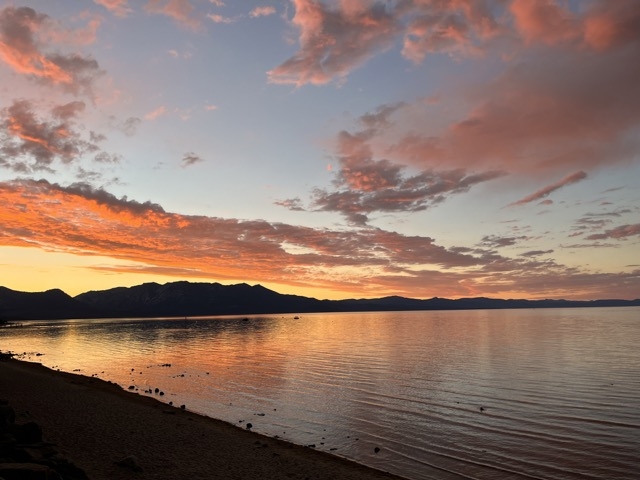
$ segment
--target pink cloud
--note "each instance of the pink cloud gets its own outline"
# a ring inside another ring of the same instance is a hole
[[[541,41],[550,45],[577,38],[581,34],[578,22],[574,15],[568,10],[559,5],[553,0],[513,0],[509,7],[510,11],[514,15],[516,27],[526,42]]]
[[[567,176],[559,181],[545,187],[513,203],[509,206],[523,205],[546,197],[557,190],[565,186],[573,184],[583,180],[588,177],[584,171],[579,171]]]
[[[349,73],[377,54],[390,48],[399,37],[403,39],[402,55],[415,63],[421,63],[429,54],[440,53],[462,56],[485,54],[489,46],[501,45],[506,59],[520,53],[513,50],[513,40],[521,38],[528,47],[537,42],[552,47],[562,45],[578,51],[588,49],[602,50],[635,41],[639,35],[640,16],[635,0],[620,0],[615,2],[596,0],[581,11],[572,11],[565,4],[552,0],[512,0],[507,8],[510,15],[502,11],[504,2],[497,0],[453,0],[447,1],[409,0],[395,3],[391,2],[346,0],[332,3],[319,0],[291,0],[295,10],[291,23],[297,29],[300,48],[296,54],[268,73],[270,82],[300,86],[306,84],[323,85],[335,80],[344,80]]]
[[[471,166],[503,169],[512,172],[526,172],[547,177],[569,169],[603,168],[633,159],[640,146],[631,133],[640,127],[640,62],[640,42],[634,42],[615,52],[571,52],[555,50],[544,55],[535,54],[515,65],[509,65],[504,73],[482,86],[474,86],[451,93],[472,102],[466,114],[452,114],[448,125],[443,126],[435,122],[438,110],[433,106],[416,104],[397,111],[395,125],[378,134],[377,143],[387,145],[386,153],[421,167],[446,165],[464,168]]]
[[[79,15],[78,19],[86,20],[86,26],[74,30],[65,28],[56,22],[52,22],[51,28],[43,29],[38,32],[39,38],[44,44],[49,44],[53,43],[58,44],[79,45],[81,46],[94,44],[97,38],[97,32],[102,22],[101,16],[86,13]]]
[[[402,54],[407,58],[415,63],[421,63],[428,54],[442,52],[465,55],[474,55],[480,52],[485,41],[498,34],[500,28],[492,13],[491,2],[480,0],[472,1],[458,0],[447,2],[427,2],[421,1],[407,2],[412,6],[412,10],[407,9],[411,14],[404,35]]]
[[[102,6],[108,10],[113,14],[119,17],[125,17],[129,15],[133,10],[128,6],[128,0],[94,0],[94,4],[95,3]]]
[[[393,124],[392,117],[397,112],[402,112],[406,106],[404,102],[380,107],[373,112],[364,114],[358,119],[361,129],[353,133],[342,131],[336,136],[336,157],[340,169],[335,171],[333,184],[336,189],[325,189],[317,188],[313,190],[309,210],[336,212],[344,216],[351,225],[365,226],[369,221],[371,214],[379,213],[402,212],[406,213],[423,211],[444,201],[451,196],[467,192],[476,185],[496,179],[504,175],[502,171],[488,169],[480,172],[468,171],[464,169],[423,169],[417,172],[408,172],[408,166],[385,159],[377,159],[370,141]],[[302,209],[300,199],[276,202],[277,204],[293,210]]]
[[[353,133],[342,131],[337,136],[336,154],[340,168],[335,173],[334,183],[335,189],[314,189],[309,210],[337,212],[344,216],[350,224],[362,226],[368,224],[370,214],[385,212],[416,212],[425,210],[444,201],[450,196],[466,192],[476,185],[502,176],[503,172],[492,170],[476,173],[470,173],[463,169],[436,170],[428,169],[411,174],[406,174],[407,166],[384,159],[377,160],[369,143],[370,139],[391,124],[390,117],[398,110],[402,108],[404,103],[381,107],[374,112],[365,114],[359,118],[363,130]],[[300,210],[302,205],[298,199],[276,203],[294,210]]]
[[[623,0],[615,3],[596,1],[582,11],[568,11],[564,3],[548,1],[516,1],[510,4],[511,14],[497,15],[494,2],[435,2],[407,1],[395,6],[386,3],[378,17],[386,22],[377,44],[366,35],[368,29],[351,16],[365,8],[361,2],[339,2],[331,8],[319,1],[300,0],[295,2],[296,12],[293,23],[299,28],[300,49],[296,55],[270,73],[270,81],[299,85],[309,83],[319,85],[343,78],[373,55],[384,49],[400,35],[404,34],[424,16],[437,34],[441,22],[451,22],[463,36],[437,37],[413,59],[420,60],[430,52],[461,52],[466,48],[484,48],[486,42],[499,47],[507,44],[518,52],[518,62],[504,62],[505,70],[495,78],[484,83],[453,89],[447,93],[468,102],[466,113],[461,107],[445,111],[441,105],[424,102],[393,107],[394,122],[378,125],[370,132],[363,130],[353,135],[361,154],[373,159],[383,158],[394,164],[410,164],[420,170],[453,169],[523,173],[548,181],[567,171],[607,168],[613,164],[632,161],[640,147],[633,133],[640,125],[640,30],[640,14],[633,1]],[[606,22],[609,34],[587,36],[587,24],[599,21]],[[350,174],[348,179],[363,187],[366,182],[377,182],[382,179],[358,170],[359,178]],[[514,44],[515,35],[521,35],[526,44]],[[571,26],[559,30],[554,27],[568,22]],[[367,3],[368,12],[381,5]]]
[[[225,17],[221,15],[217,14],[208,14],[207,17],[215,23],[220,24],[228,24],[232,23],[236,20],[235,19],[230,17]]]
[[[249,14],[250,16],[254,18],[272,15],[276,13],[276,11],[275,7],[271,6],[264,6],[262,7],[257,7],[252,10]]]
[[[148,0],[144,7],[145,11],[152,14],[160,14],[171,18],[181,26],[194,30],[198,30],[201,26],[200,20],[193,15],[194,8],[191,4],[190,0]]]
[[[295,14],[291,22],[299,31],[300,50],[292,57],[268,73],[269,82],[301,86],[307,84],[322,85],[337,79],[343,79],[355,68],[363,63],[378,51],[388,49],[399,31],[399,24],[383,3],[375,3],[366,5],[360,2],[343,2],[337,7],[332,8],[317,0],[292,0],[295,10]]]
[[[155,109],[145,114],[144,117],[147,120],[154,120],[166,114],[167,110],[165,106],[160,106]]]
[[[93,41],[98,23],[94,18],[85,31],[75,32],[61,31],[58,25],[47,16],[27,7],[6,7],[0,11],[0,59],[16,72],[47,84],[60,86],[74,94],[82,92],[91,93],[92,83],[101,73],[97,62],[91,58],[75,54],[61,54],[54,47],[50,53],[44,50],[46,46],[51,47],[48,43],[54,41],[82,43]]]
[[[584,12],[572,12],[555,0],[513,0],[509,8],[514,17],[516,29],[527,43],[540,42],[550,45],[564,44],[571,44],[576,47],[586,46],[601,51],[626,43],[637,40],[640,36],[640,16],[636,0],[620,0],[615,2],[605,1],[597,1],[588,6]]]
[[[301,85],[308,84],[320,85],[345,78],[349,73],[375,55],[392,47],[397,38],[403,37],[402,55],[415,63],[421,63],[427,54],[442,52],[465,55],[474,55],[480,52],[487,41],[505,29],[499,25],[494,16],[491,0],[463,0],[443,1],[409,0],[396,3],[379,1],[365,2],[352,0],[330,3],[319,0],[291,0],[296,11],[291,23],[298,29],[300,49],[295,55],[268,73],[269,80],[274,83]]]
[[[622,239],[633,236],[640,236],[640,224],[634,224],[630,225],[624,225],[611,229],[599,234],[595,234],[585,237],[589,240],[617,239]]]

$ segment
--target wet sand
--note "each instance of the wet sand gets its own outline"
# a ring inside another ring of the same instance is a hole
[[[395,476],[354,463],[329,454],[254,433],[223,422],[169,406],[149,397],[127,392],[117,385],[98,379],[50,370],[38,364],[11,359],[0,361],[0,399],[6,399],[16,412],[16,423],[35,422],[42,427],[44,440],[53,443],[58,452],[84,470],[90,479],[232,479],[307,479],[311,480],[330,479],[401,479]],[[142,471],[138,472],[115,463],[132,455]]]

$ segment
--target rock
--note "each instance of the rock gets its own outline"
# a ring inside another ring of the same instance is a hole
[[[376,454],[380,452],[380,448],[379,447],[375,447],[374,449],[374,453],[376,453]]]
[[[129,469],[136,472],[142,472],[143,470],[135,456],[128,456],[114,463],[119,466],[123,468]]]
[[[0,480],[87,480],[88,478],[84,472],[67,459],[62,456],[53,448],[53,444],[42,442],[42,428],[34,422],[19,424],[14,423],[15,413],[6,405],[1,405],[0,417],[5,424],[0,431]]]
[[[247,423],[246,425],[246,429],[249,430],[254,426],[250,423]]]
[[[0,463],[0,476],[5,480],[40,480],[57,479],[61,477],[55,473],[52,469],[45,465],[33,463]]]
[[[186,407],[184,404],[180,406],[180,409],[185,410],[186,408]]]
[[[88,477],[85,472],[66,458],[61,456],[56,456],[54,459],[43,462],[52,468],[61,477],[51,477],[54,478],[60,478],[63,480],[88,480]]]
[[[42,446],[34,445],[25,447],[20,449],[25,455],[27,459],[23,461],[28,461],[36,463],[41,463],[45,460],[52,457],[57,453],[53,447],[46,444],[42,444]]]
[[[31,444],[35,443],[42,442],[42,430],[40,426],[34,422],[28,422],[24,424],[15,424],[9,427],[9,431],[16,439],[18,443],[27,444]]]

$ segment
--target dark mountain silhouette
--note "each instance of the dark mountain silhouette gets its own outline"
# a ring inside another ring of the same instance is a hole
[[[16,291],[0,286],[0,319],[4,320],[23,319],[53,319],[76,318],[90,318],[98,314],[91,307],[76,300],[61,290],[57,289],[34,293]]]
[[[324,302],[315,299],[300,296],[279,294],[260,285],[251,286],[246,284],[240,284],[225,286],[218,283],[203,283],[175,282],[162,285],[155,283],[148,283],[128,288],[121,287],[103,291],[92,291],[77,295],[76,300],[97,309],[113,312],[117,316],[194,316],[269,313],[302,312],[316,311]]]
[[[155,283],[147,283],[132,287],[121,287],[100,291],[91,291],[72,297],[58,289],[35,293],[19,292],[0,286],[0,319],[6,320],[129,317],[171,317],[325,312],[435,310],[593,307],[610,306],[640,306],[640,300],[606,300],[584,301],[558,300],[503,300],[480,297],[453,300],[436,297],[424,300],[394,296],[372,299],[322,300],[302,296],[279,294],[260,285],[239,284],[226,286],[216,283],[173,282],[162,285]]]

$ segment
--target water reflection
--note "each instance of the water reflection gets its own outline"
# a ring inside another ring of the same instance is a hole
[[[276,316],[179,319],[34,322],[29,327],[0,333],[3,350],[44,352],[39,359],[48,366],[96,375],[145,392],[157,388],[166,393],[162,400],[187,405],[190,409],[235,423],[250,421],[258,431],[322,449],[416,479],[439,478],[505,479],[538,477],[551,479],[634,478],[640,446],[640,414],[636,407],[640,391],[637,317],[640,309],[607,309],[317,314],[298,319]]]

